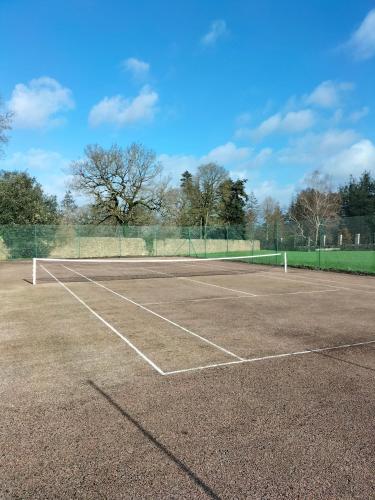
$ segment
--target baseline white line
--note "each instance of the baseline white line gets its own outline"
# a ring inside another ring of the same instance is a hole
[[[180,303],[191,302],[210,301],[223,300],[242,299],[246,299],[258,297],[279,296],[289,295],[304,294],[325,293],[329,293],[334,292],[339,290],[337,289],[331,289],[327,290],[319,290],[307,291],[285,292],[264,294],[260,294],[252,296],[231,296],[209,297],[205,298],[205,297],[200,298],[188,299],[184,299],[172,301],[154,302],[142,303],[146,306],[153,305],[158,305]]]
[[[105,325],[114,333],[119,337],[141,357],[145,361],[157,371],[160,375],[165,375],[165,372],[160,369],[157,365],[144,354],[130,341],[124,336],[115,328],[101,316],[96,312],[84,301],[69,288],[57,278],[49,271],[42,265],[40,266],[59,284],[67,291],[78,301],[85,307],[98,319]]]
[[[359,346],[368,345],[375,343],[375,340],[368,341],[329,347],[318,348],[301,351],[271,355],[249,359],[245,359],[241,361],[237,361],[226,363],[220,363],[201,366],[178,370],[171,371],[163,373],[165,376],[188,372],[197,371],[229,365],[234,364],[250,363],[278,358],[297,356],[318,352],[334,350],[347,348]]]
[[[346,287],[342,286],[325,284],[324,286],[336,289],[337,290],[354,291],[364,293],[375,294],[375,291],[363,290],[362,289]],[[284,281],[291,281],[300,283],[304,283],[313,285],[318,286],[317,280],[311,281],[302,280],[296,279],[286,278],[279,276],[274,276],[273,274],[272,278],[274,279],[278,279]],[[271,277],[266,274],[261,272],[257,274],[259,275],[269,277]]]
[[[346,284],[344,283],[349,280],[343,280],[344,282],[335,280],[329,280],[314,276],[314,281],[323,282],[328,282],[337,283],[341,285],[341,286]],[[349,285],[353,287],[354,291],[356,288],[354,287],[360,286],[369,288],[373,291],[375,291],[375,287],[361,283],[349,283]],[[302,276],[302,278],[307,277],[309,276],[304,273],[292,272],[291,274],[294,276]],[[365,291],[370,291],[368,290],[362,290]]]
[[[102,284],[97,282],[86,276],[66,266],[62,266],[70,271],[79,275],[88,281],[93,283],[98,286],[140,308],[157,317],[178,328],[208,344],[237,359],[242,361],[244,359],[239,356],[198,334],[161,315],[123,295],[109,288]]]

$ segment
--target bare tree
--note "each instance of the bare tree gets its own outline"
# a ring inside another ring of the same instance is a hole
[[[223,181],[228,180],[228,173],[225,168],[214,163],[209,163],[204,165],[199,166],[195,177],[197,185],[198,185],[200,194],[200,210],[201,224],[207,227],[210,219],[211,218],[216,215],[217,207],[220,197],[220,192],[219,188]]]
[[[257,222],[259,217],[260,209],[258,201],[254,193],[255,192],[250,192],[248,196],[248,199],[246,209],[246,220],[248,224],[253,227]]]
[[[1,99],[0,100],[0,157],[2,156],[3,152],[3,147],[8,141],[7,131],[11,129],[11,124],[12,112],[2,111],[3,105]]]
[[[315,245],[318,245],[319,233],[322,224],[334,220],[337,216],[340,209],[340,195],[333,192],[330,177],[321,173],[316,169],[306,181],[307,188],[299,192],[289,208],[289,217],[296,225],[300,233],[304,238],[311,237]]]
[[[272,234],[272,239],[274,239],[276,232],[280,225],[283,220],[283,215],[280,207],[279,202],[270,196],[267,196],[262,203],[261,208],[261,214],[264,221],[265,228],[266,232],[266,240],[268,241]]]
[[[159,210],[162,205],[162,200],[166,187],[166,183],[159,180],[162,168],[153,151],[147,149],[141,144],[134,143],[124,149],[115,144],[107,150],[97,145],[86,146],[85,152],[86,158],[72,163],[71,168],[74,189],[91,198],[93,202],[93,212],[98,223],[104,223],[127,224],[136,223],[139,217],[144,218],[145,213]]]

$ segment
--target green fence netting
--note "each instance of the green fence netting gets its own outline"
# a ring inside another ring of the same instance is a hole
[[[39,257],[74,258],[142,256],[209,256],[248,255],[271,252],[287,252],[290,266],[358,272],[375,274],[375,214],[370,216],[331,219],[313,227],[285,220],[268,223],[262,221],[256,224],[243,226],[205,226],[182,227],[160,225],[156,226],[68,225],[0,226],[0,260]]]

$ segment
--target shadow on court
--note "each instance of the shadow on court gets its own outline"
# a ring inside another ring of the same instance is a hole
[[[136,427],[149,441],[163,453],[173,462],[200,488],[212,499],[220,500],[220,497],[201,479],[186,465],[179,459],[164,445],[159,441],[148,431],[133,417],[119,405],[105,392],[92,381],[88,379],[88,384],[95,390],[110,404],[124,417]]]
[[[318,352],[314,351],[316,352],[313,353],[321,356],[332,359],[336,361],[344,363],[358,367],[362,369],[370,370],[371,371],[375,372],[375,369],[368,366],[362,365],[358,363],[351,361],[345,360],[341,358],[339,358],[335,356],[330,355],[326,353]]]

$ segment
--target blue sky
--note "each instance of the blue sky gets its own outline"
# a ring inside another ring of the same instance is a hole
[[[61,196],[65,189],[69,162],[81,158],[86,144],[97,143],[105,147],[115,143],[125,146],[136,140],[155,150],[172,182],[176,183],[185,168],[193,171],[201,163],[215,161],[227,168],[233,177],[248,178],[248,187],[260,200],[271,195],[286,205],[295,191],[302,187],[306,176],[316,168],[331,175],[335,184],[340,184],[351,174],[358,176],[364,169],[375,171],[375,1],[365,0],[284,0],[226,0],[157,0],[139,1],[67,0],[57,2],[34,0],[0,0],[0,94],[6,106],[14,112],[14,123],[6,155],[0,162],[0,168],[27,170],[38,178],[47,191]]]

